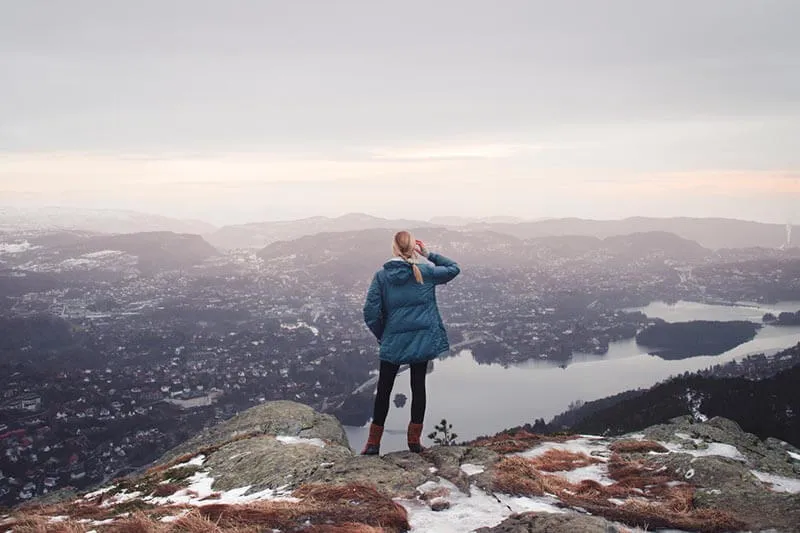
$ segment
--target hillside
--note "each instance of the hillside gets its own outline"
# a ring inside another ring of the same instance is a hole
[[[299,220],[267,222],[225,226],[205,237],[214,245],[222,249],[247,248],[262,248],[274,242],[297,239],[306,236],[331,232],[348,232],[380,228],[391,229],[428,227],[433,225],[427,222],[412,220],[392,220],[361,214],[350,214],[335,218],[318,216]]]
[[[322,233],[294,240],[273,243],[259,252],[259,257],[275,265],[281,265],[285,268],[308,272],[316,276],[348,282],[369,278],[391,255],[392,229],[374,229],[353,232]],[[424,239],[431,250],[445,250],[461,262],[475,264],[509,263],[513,249],[522,247],[522,243],[515,238],[488,232],[462,232],[438,228],[429,228],[415,232],[416,237]]]
[[[659,232],[672,233],[688,240],[695,241],[705,248],[713,249],[758,247],[777,248],[786,243],[786,230],[785,225],[716,218],[660,218],[637,217],[620,220],[589,220],[573,218],[552,219],[519,223],[480,223],[466,226],[471,229],[488,229],[524,239],[552,236],[564,236],[571,235],[603,238],[634,233]],[[795,233],[800,229],[795,225]]]
[[[742,378],[712,378],[693,375],[674,379],[658,385],[632,399],[624,399],[616,404],[591,414],[575,424],[573,430],[599,433],[621,434],[642,426],[665,422],[671,418],[691,414],[702,417],[721,416],[735,420],[747,431],[756,435],[776,437],[800,446],[800,423],[794,413],[800,412],[800,397],[797,393],[797,384],[800,380],[800,365],[763,380],[753,381]]]
[[[30,273],[71,272],[77,275],[92,273],[97,280],[105,273],[123,274],[133,272],[152,273],[189,268],[219,254],[217,250],[198,235],[167,232],[147,232],[109,235],[74,231],[42,232],[17,232],[6,246],[12,251],[1,255],[7,267],[17,267]]]
[[[0,525],[16,532],[121,532],[153,533],[180,532],[253,533],[266,531],[328,533],[431,532],[435,533],[545,531],[556,533],[626,531],[628,527],[717,532],[744,529],[797,531],[800,523],[800,450],[774,440],[760,441],[744,433],[734,422],[721,418],[690,425],[683,421],[643,429],[642,433],[619,439],[579,435],[548,437],[523,432],[480,439],[465,446],[433,447],[418,455],[398,451],[378,458],[353,455],[341,425],[333,418],[296,403],[282,401],[262,404],[202,433],[168,453],[152,467],[84,495],[61,493],[41,502],[25,505],[0,518]]]
[[[460,230],[441,228],[420,228],[414,232],[415,237],[423,239],[431,250],[441,250],[463,264],[488,267],[516,267],[522,264],[532,265],[540,260],[567,259],[595,264],[600,260],[620,263],[628,267],[633,263],[653,263],[663,268],[666,256],[673,260],[696,261],[711,253],[695,243],[673,235],[660,233],[623,235],[603,240],[589,237],[548,237],[524,241],[505,234],[484,230]],[[270,263],[295,271],[304,271],[327,278],[350,281],[370,276],[391,254],[390,246],[393,229],[372,229],[361,231],[322,233],[293,240],[272,243],[259,252],[258,256]]]
[[[78,244],[75,248],[86,253],[99,253],[109,250],[118,250],[137,257],[140,268],[151,270],[155,269],[160,270],[188,268],[218,254],[218,251],[201,237],[193,234],[180,234],[169,232],[148,232],[105,236],[96,236],[83,243]]]

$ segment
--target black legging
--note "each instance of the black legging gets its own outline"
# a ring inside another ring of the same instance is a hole
[[[390,398],[396,376],[400,368],[398,365],[381,360],[379,378],[374,406],[373,424],[380,426],[384,425],[389,410]],[[411,422],[417,424],[423,424],[426,405],[426,394],[425,381],[428,365],[427,361],[410,365],[412,399],[411,410]]]

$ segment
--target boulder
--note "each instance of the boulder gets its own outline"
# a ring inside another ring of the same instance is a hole
[[[342,465],[353,457],[350,448],[335,444],[328,444],[323,447],[313,444],[299,443],[287,444],[278,440],[274,436],[264,435],[236,441],[223,446],[209,455],[204,466],[215,480],[212,489],[217,490],[228,490],[240,487],[250,486],[249,492],[282,488],[289,490],[319,478],[318,471],[327,471],[335,465]]]
[[[289,401],[273,401],[251,408],[218,425],[205,430],[193,438],[166,453],[159,462],[159,464],[167,463],[178,457],[194,453],[199,453],[210,448],[222,446],[236,440],[261,435],[281,435],[306,438],[317,438],[332,444],[350,448],[344,428],[334,416],[319,413],[305,405]]]
[[[751,529],[757,531],[772,528],[782,532],[793,532],[800,531],[800,494],[783,493],[771,491],[751,473],[750,467],[740,461],[720,456],[695,457],[687,454],[673,454],[654,456],[649,460],[654,464],[663,466],[681,478],[697,487],[694,499],[695,506],[699,508],[711,508],[727,511],[744,523]]]
[[[786,453],[789,446],[776,439],[768,439],[762,442],[757,436],[746,432],[734,421],[721,417],[715,417],[706,422],[700,423],[693,422],[691,417],[685,416],[670,420],[669,423],[652,426],[643,431],[646,439],[676,443],[687,449],[706,449],[710,442],[728,444],[738,449],[750,465],[755,469],[779,475],[792,477],[800,473],[800,465],[792,461],[790,456]],[[687,435],[692,439],[698,439],[699,443],[683,438],[677,435]]]
[[[409,499],[415,497],[417,487],[428,481],[435,479],[435,475],[429,471],[430,464],[421,459],[415,460],[408,458],[404,461],[399,461],[397,456],[401,454],[412,455],[408,452],[401,452],[397,454],[390,454],[382,458],[374,456],[352,456],[347,460],[336,463],[329,468],[317,470],[308,478],[308,482],[332,484],[363,483],[374,485],[383,492],[391,496]]]

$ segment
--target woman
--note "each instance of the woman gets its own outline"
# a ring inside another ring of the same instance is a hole
[[[401,231],[394,236],[392,247],[393,256],[374,276],[363,308],[365,323],[380,343],[380,371],[373,417],[367,442],[362,452],[363,455],[378,455],[393,384],[401,364],[410,364],[412,397],[411,416],[407,437],[409,450],[419,454],[422,450],[420,442],[426,404],[425,380],[428,362],[450,349],[447,336],[436,302],[435,286],[449,282],[461,272],[455,261],[428,251],[422,241],[416,241],[408,231]],[[417,255],[427,258],[432,264],[418,264]]]

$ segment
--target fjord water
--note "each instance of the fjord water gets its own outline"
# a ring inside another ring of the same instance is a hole
[[[800,342],[800,327],[764,326],[754,339],[718,356],[700,356],[682,360],[669,361],[650,355],[632,339],[611,343],[607,355],[575,354],[565,369],[548,362],[534,361],[507,367],[498,364],[482,365],[474,361],[470,350],[463,350],[454,356],[434,361],[434,371],[428,375],[428,405],[425,428],[426,435],[442,417],[451,422],[460,440],[490,434],[540,418],[548,419],[562,412],[575,400],[589,401],[631,389],[649,387],[673,375],[699,370],[756,353],[772,354]],[[759,322],[764,314],[800,310],[800,302],[784,302],[772,305],[742,304],[734,306],[705,304],[681,301],[675,304],[655,302],[645,307],[630,309],[645,313],[648,317],[677,322],[696,320],[747,320]],[[411,397],[408,372],[398,375],[393,394],[402,393],[410,398],[403,409],[391,405],[381,451],[405,450],[405,431],[408,421]],[[346,427],[351,446],[358,449],[366,439],[366,427]]]

